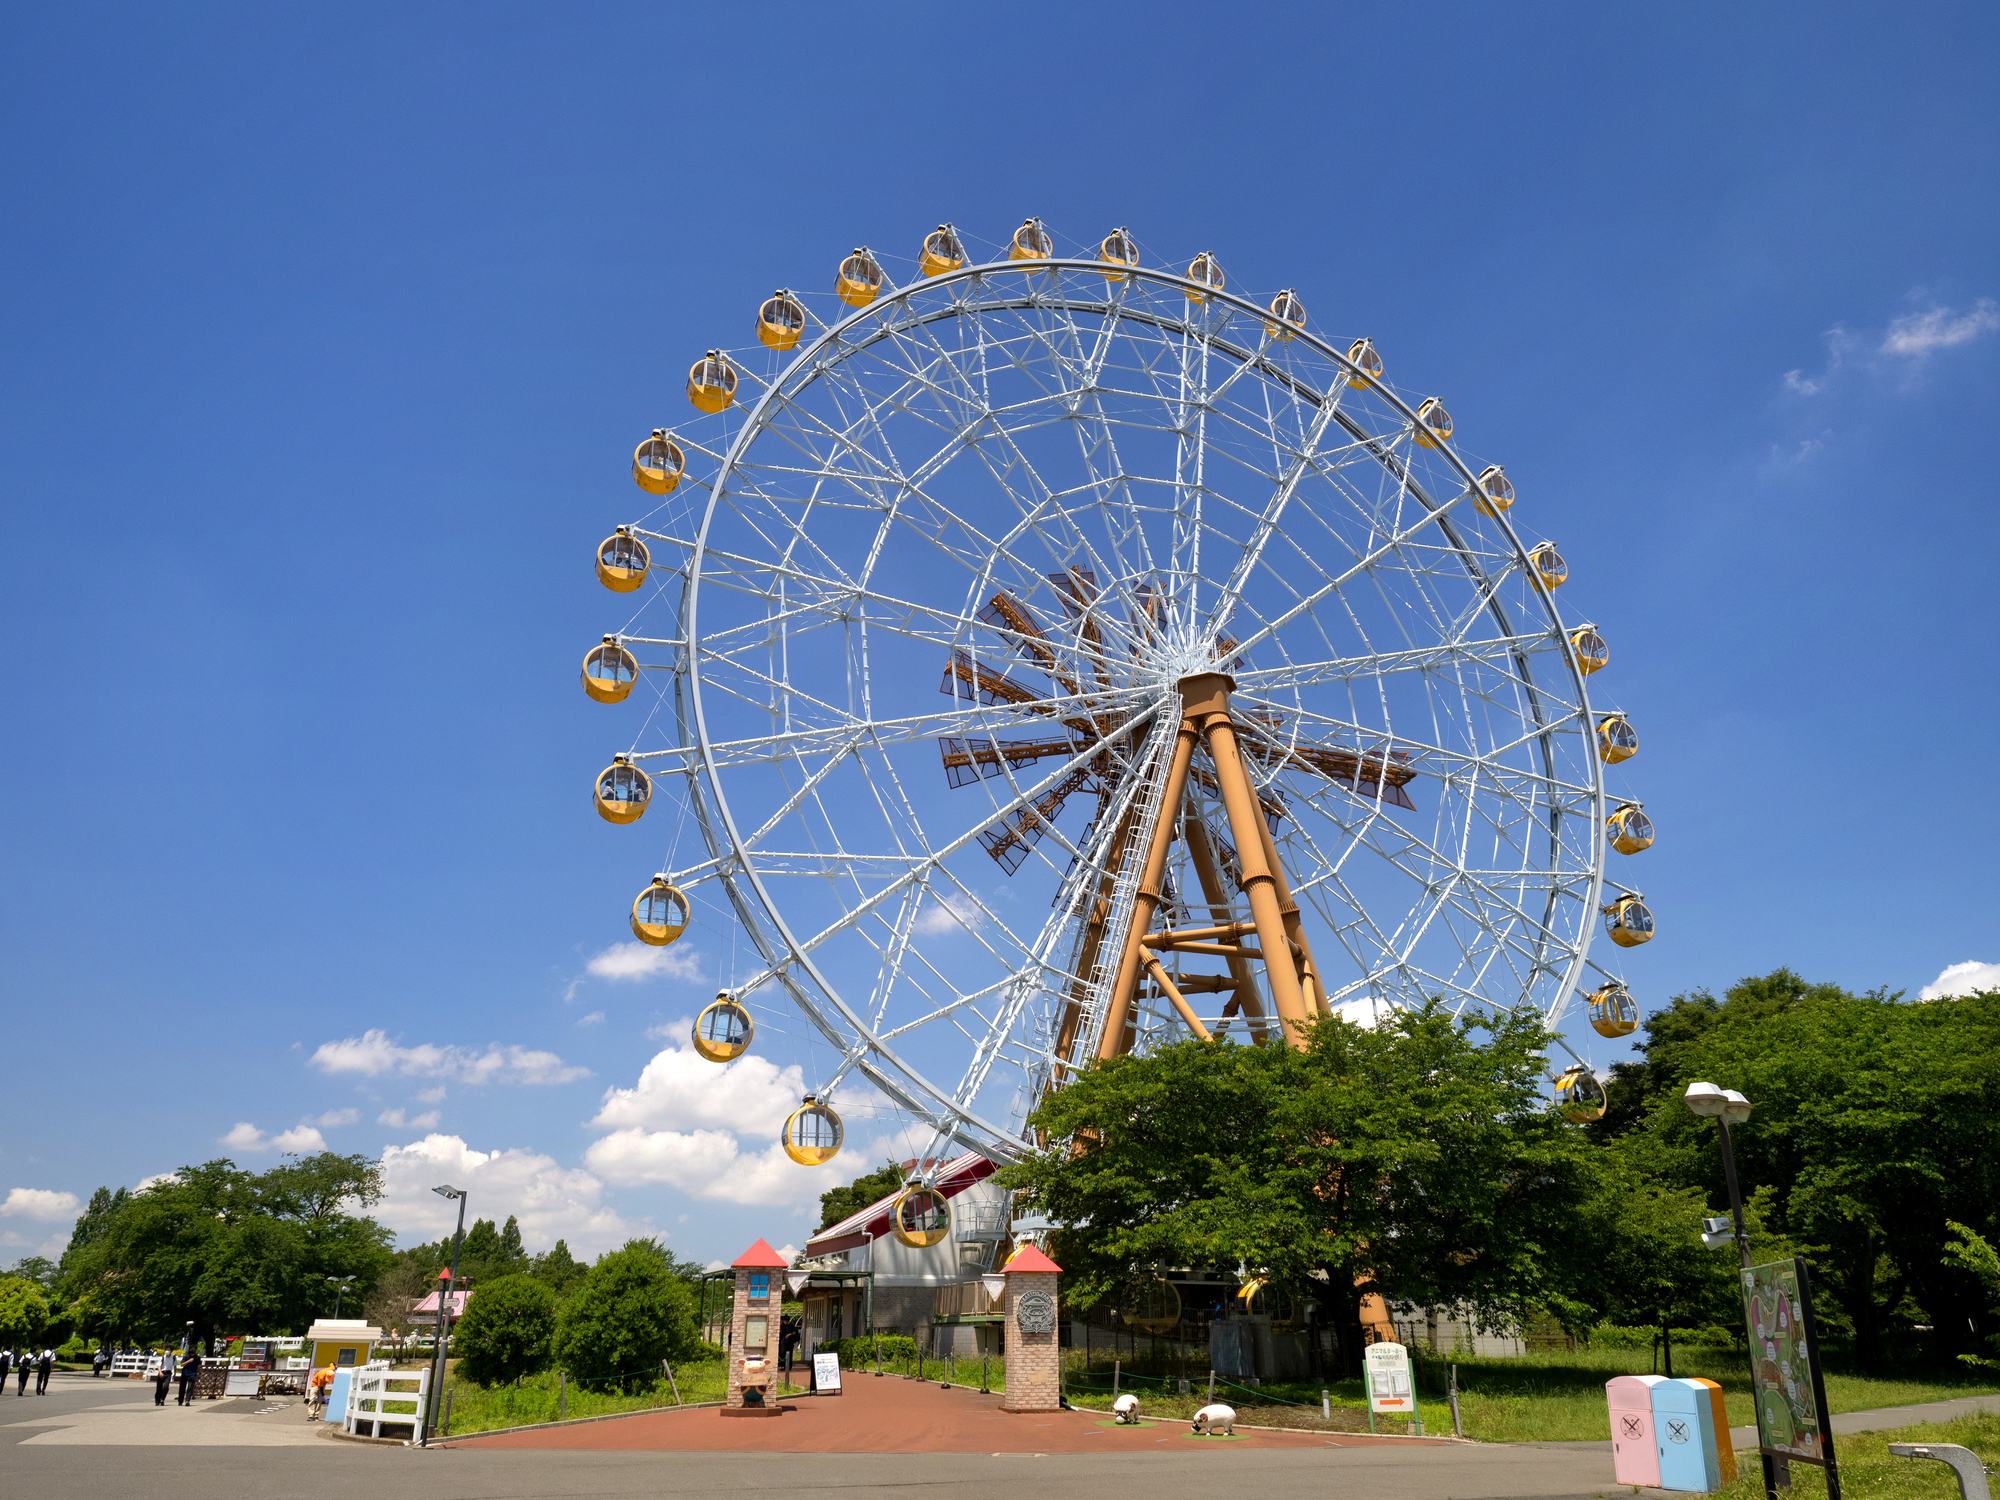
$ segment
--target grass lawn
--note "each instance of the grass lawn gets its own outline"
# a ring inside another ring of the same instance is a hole
[[[1602,1439],[1609,1436],[1604,1384],[1616,1375],[1653,1373],[1651,1354],[1647,1349],[1597,1349],[1508,1359],[1466,1359],[1458,1361],[1460,1401],[1466,1436],[1487,1441]],[[1941,1372],[1880,1378],[1832,1372],[1825,1375],[1829,1405],[1834,1413],[1912,1404],[1996,1391],[1995,1382]],[[1731,1426],[1754,1426],[1746,1357],[1732,1350],[1699,1346],[1675,1349],[1675,1375],[1711,1379],[1722,1385]],[[1448,1413],[1443,1410],[1444,1362],[1425,1358],[1419,1361],[1419,1399],[1428,1399],[1426,1428],[1448,1432]]]
[[[1889,1443],[1955,1443],[1971,1449],[1989,1466],[2000,1461],[2000,1415],[1978,1414],[1945,1423],[1915,1425],[1897,1430],[1835,1437],[1842,1496],[1862,1500],[1940,1500],[1960,1494],[1952,1469],[1942,1463],[1889,1457],[1887,1450]],[[1739,1479],[1716,1494],[1719,1500],[1762,1500],[1761,1466],[1755,1454],[1738,1453]],[[1817,1468],[1795,1463],[1791,1467],[1791,1500],[1819,1500],[1827,1494],[1823,1473]]]
[[[510,1385],[485,1390],[459,1377],[454,1361],[445,1386],[451,1402],[449,1430],[454,1436],[559,1420],[558,1375],[553,1371],[525,1378],[518,1387]],[[571,1419],[671,1407],[676,1404],[672,1391],[663,1377],[652,1391],[629,1396],[601,1387],[565,1382],[566,1416]],[[684,1404],[722,1400],[726,1379],[726,1361],[711,1360],[674,1368],[674,1377]]]

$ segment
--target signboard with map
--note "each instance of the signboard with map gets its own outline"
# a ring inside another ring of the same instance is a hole
[[[1752,1383],[1761,1451],[1766,1454],[1833,1469],[1834,1457],[1805,1261],[1792,1259],[1744,1269],[1740,1274],[1751,1347]]]

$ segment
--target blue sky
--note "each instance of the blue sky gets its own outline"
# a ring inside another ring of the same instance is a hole
[[[647,428],[682,418],[681,373],[779,283],[817,284],[851,244],[908,250],[941,218],[995,241],[1031,212],[1078,242],[1126,223],[1164,258],[1210,247],[1247,287],[1295,286],[1332,334],[1368,333],[1508,465],[1537,532],[1557,539],[1613,648],[1618,697],[1645,738],[1632,777],[1661,831],[1640,875],[1661,935],[1625,965],[1642,1005],[1788,963],[1815,979],[1918,991],[1954,964],[2000,964],[1992,801],[1996,425],[2000,362],[1995,13],[1982,7],[1084,7],[1026,12],[877,8],[860,27],[823,8],[466,8],[51,8],[14,14],[0,70],[6,212],[0,215],[0,674],[0,992],[8,1122],[0,1134],[0,1262],[66,1239],[71,1199],[219,1154],[268,1165],[286,1145],[391,1153],[390,1221],[408,1237],[443,1226],[430,1183],[464,1176],[474,1208],[592,1251],[641,1231],[701,1259],[802,1238],[819,1184],[773,1171],[752,1122],[795,1087],[781,1046],[723,1089],[676,1045],[732,955],[720,926],[697,928],[664,972],[615,977],[634,865],[583,791],[610,742],[575,683],[576,660],[609,620],[588,549],[633,507],[626,455]],[[670,1181],[604,1148],[619,1130],[675,1130],[688,1146]]]

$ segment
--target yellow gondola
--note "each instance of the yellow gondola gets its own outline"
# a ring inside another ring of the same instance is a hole
[[[706,413],[718,413],[734,403],[738,384],[738,375],[723,357],[720,350],[711,350],[689,368],[687,380],[687,396],[693,406]]]
[[[1552,1095],[1555,1106],[1564,1117],[1574,1123],[1587,1123],[1603,1118],[1608,1108],[1608,1100],[1603,1086],[1588,1067],[1578,1064],[1564,1071],[1552,1084]]]
[[[912,1248],[928,1248],[942,1242],[950,1231],[950,1209],[945,1195],[936,1188],[913,1185],[905,1188],[892,1207],[892,1232],[899,1243]]]
[[[594,701],[609,703],[621,702],[630,694],[636,682],[638,664],[633,654],[612,636],[606,635],[599,646],[592,648],[584,659],[581,674],[584,691]]]
[[[1136,266],[1139,260],[1138,248],[1126,228],[1120,226],[1102,240],[1099,249],[1099,259],[1109,267],[1102,274],[1109,280],[1115,281],[1131,279],[1129,268]]]
[[[1502,466],[1490,465],[1479,475],[1475,495],[1476,508],[1484,515],[1496,517],[1512,507],[1516,497],[1514,488],[1506,478]]]
[[[1192,290],[1187,293],[1188,300],[1198,303],[1204,302],[1209,293],[1222,291],[1227,281],[1224,272],[1211,252],[1203,252],[1195,257],[1188,266],[1186,276],[1201,290]]]
[[[1165,1334],[1174,1330],[1182,1320],[1183,1302],[1179,1289],[1164,1277],[1152,1275],[1133,1289],[1131,1307],[1124,1312],[1123,1320],[1129,1327],[1152,1334]]]
[[[1613,980],[1602,986],[1588,998],[1590,1024],[1599,1035],[1613,1039],[1629,1035],[1636,1030],[1640,1017],[1639,1009],[1625,986]]]
[[[652,789],[650,779],[645,771],[621,754],[599,775],[594,788],[594,804],[601,817],[615,824],[633,823],[642,816],[649,802]]]
[[[1013,260],[1039,260],[1052,258],[1054,253],[1052,237],[1048,233],[1039,220],[1031,217],[1025,220],[1020,228],[1015,231],[1009,246],[1008,259]]]
[[[831,1160],[839,1153],[844,1139],[844,1129],[839,1116],[831,1107],[808,1093],[800,1106],[785,1121],[781,1137],[782,1146],[789,1158],[800,1165],[816,1166]]]
[[[839,265],[836,276],[835,293],[845,303],[856,308],[868,306],[880,293],[885,283],[885,274],[867,247],[856,247]]]
[[[925,238],[921,247],[919,268],[922,276],[931,277],[959,269],[966,264],[966,254],[953,226],[948,223],[942,224]]]
[[[639,487],[649,493],[663,495],[671,493],[676,489],[685,471],[685,458],[682,451],[663,429],[655,429],[650,437],[635,448],[632,462],[633,476]]]
[[[628,528],[620,527],[615,533],[600,543],[596,559],[596,571],[599,581],[607,588],[617,592],[629,592],[637,589],[643,584],[650,565],[649,550],[643,541],[632,535]]]
[[[719,992],[715,1000],[698,1015],[692,1029],[692,1043],[698,1055],[711,1062],[721,1064],[731,1062],[748,1050],[754,1037],[754,1023],[747,1008],[724,992]]]
[[[800,342],[806,323],[805,309],[788,290],[781,288],[760,306],[757,321],[757,335],[765,346],[779,352],[789,352]]]
[[[691,913],[689,902],[681,891],[667,882],[663,875],[655,875],[651,883],[634,899],[630,919],[631,929],[640,941],[652,946],[668,946],[681,936],[689,924]]]
[[[1451,437],[1453,430],[1452,420],[1437,398],[1431,397],[1422,402],[1418,410],[1414,434],[1416,442],[1423,446],[1436,448]]]
[[[1568,573],[1566,562],[1551,543],[1543,541],[1529,552],[1528,560],[1544,588],[1551,591],[1562,586],[1567,579]]]
[[[1355,368],[1355,372],[1349,374],[1348,383],[1351,388],[1364,389],[1372,382],[1380,382],[1384,367],[1382,360],[1369,339],[1364,337],[1355,341],[1348,350],[1348,360]]]
[[[1617,764],[1634,756],[1639,746],[1638,737],[1627,719],[1623,715],[1611,714],[1601,720],[1597,729],[1597,741],[1599,757],[1608,764]]]
[[[1608,645],[1592,625],[1587,624],[1577,628],[1570,633],[1569,639],[1576,657],[1578,668],[1583,675],[1590,675],[1608,665],[1609,658]]]
[[[1289,341],[1305,326],[1307,317],[1303,303],[1292,290],[1286,289],[1277,294],[1266,309],[1270,316],[1264,324],[1266,337]]]
[[[1653,916],[1637,893],[1622,896],[1602,909],[1606,919],[1607,934],[1613,943],[1622,947],[1634,947],[1651,940],[1655,931]]]
[[[1607,819],[1607,834],[1613,847],[1622,854],[1631,855],[1649,848],[1655,840],[1654,826],[1642,811],[1642,803],[1627,802],[1620,805]]]

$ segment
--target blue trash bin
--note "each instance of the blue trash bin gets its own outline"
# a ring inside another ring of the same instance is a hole
[[[344,1422],[348,1403],[348,1395],[354,1370],[351,1366],[337,1369],[329,1388],[329,1395],[323,1420],[330,1423]]]
[[[1706,1493],[1720,1489],[1720,1464],[1709,1389],[1698,1381],[1674,1378],[1654,1384],[1651,1393],[1654,1416],[1654,1432],[1659,1456],[1660,1486],[1665,1489]]]

